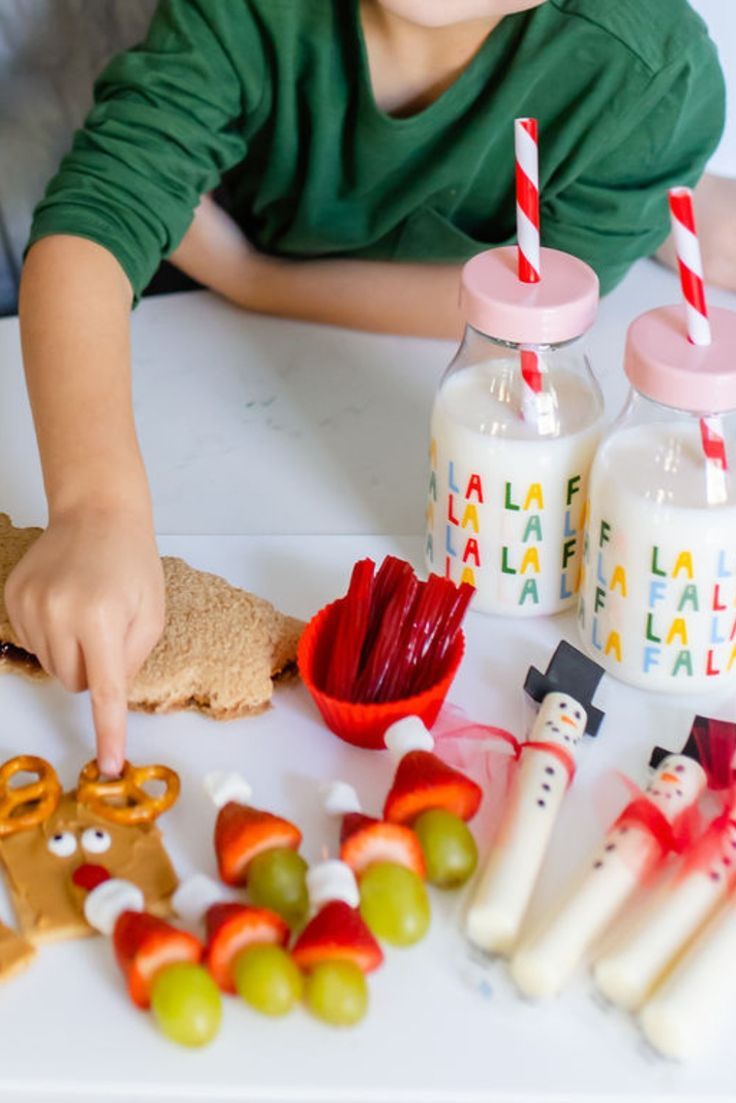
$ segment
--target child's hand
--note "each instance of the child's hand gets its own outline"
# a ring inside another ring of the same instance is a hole
[[[124,758],[127,704],[127,681],[134,676],[162,633],[164,622],[164,579],[149,515],[128,512],[87,510],[55,519],[10,575],[5,588],[6,607],[21,646],[37,656],[44,669],[71,691],[90,690],[100,769],[106,774],[119,774]]]

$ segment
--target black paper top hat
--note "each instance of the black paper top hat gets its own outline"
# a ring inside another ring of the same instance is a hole
[[[704,769],[708,777],[708,784],[710,789],[725,789],[734,781],[734,755],[736,751],[736,723],[695,715],[687,741],[680,751],[673,751],[656,746],[651,753],[649,763],[652,768],[657,768],[665,757],[672,754],[681,754],[695,759]]]
[[[592,699],[604,672],[603,668],[563,639],[558,645],[544,675],[533,666],[529,668],[524,685],[524,690],[534,701],[541,703],[549,693],[558,692],[567,694],[585,709],[587,715],[586,732],[591,735],[596,734],[604,717],[604,712],[592,705]]]

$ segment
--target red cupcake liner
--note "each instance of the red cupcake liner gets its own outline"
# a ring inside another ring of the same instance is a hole
[[[301,678],[317,706],[328,728],[340,738],[351,744],[365,749],[378,750],[384,749],[384,733],[392,723],[409,715],[418,715],[428,728],[434,724],[464,655],[465,645],[464,634],[460,631],[447,656],[443,675],[435,684],[419,694],[410,697],[379,703],[357,703],[338,700],[318,688],[324,681],[328,656],[326,644],[330,643],[330,635],[327,631],[338,603],[334,602],[322,609],[312,618],[302,635],[298,646],[297,661]]]

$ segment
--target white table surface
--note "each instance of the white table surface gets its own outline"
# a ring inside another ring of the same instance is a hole
[[[469,958],[457,925],[463,896],[434,893],[432,931],[422,946],[389,954],[386,966],[371,982],[372,1010],[360,1028],[342,1034],[323,1027],[300,1010],[281,1023],[268,1021],[227,1000],[222,1033],[207,1051],[188,1053],[161,1040],[148,1017],[130,1006],[105,939],[46,947],[30,970],[0,991],[0,1098],[25,1103],[117,1100],[252,1101],[259,1103],[611,1103],[615,1101],[733,1100],[733,1063],[727,1030],[706,1060],[681,1067],[652,1058],[627,1018],[599,1007],[582,972],[560,999],[540,1008],[517,999],[500,964],[482,968]],[[363,336],[241,315],[203,293],[145,302],[135,316],[136,402],[153,486],[159,531],[162,552],[177,554],[268,597],[288,612],[305,617],[344,589],[352,562],[364,555],[400,554],[420,564],[426,428],[432,394],[450,350],[441,344]],[[355,783],[369,811],[381,805],[391,770],[385,756],[347,748],[324,729],[302,686],[280,688],[273,709],[260,717],[218,725],[195,715],[130,717],[130,758],[166,761],[182,773],[183,798],[162,824],[180,874],[215,870],[210,840],[213,815],[198,782],[205,770],[226,766],[246,771],[263,805],[292,816],[305,831],[305,856],[315,860],[336,833],[318,808],[319,781],[338,776]],[[608,716],[598,741],[587,744],[532,909],[538,915],[602,834],[601,781],[615,767],[641,776],[652,742],[679,747],[695,710],[736,720],[732,698],[660,698],[605,681],[599,696]],[[529,663],[544,666],[561,633],[575,640],[572,618],[508,621],[469,615],[468,655],[450,695],[469,715],[522,732],[524,712],[520,687]],[[46,755],[69,784],[93,747],[86,699],[8,677],[0,681],[0,761],[21,750]],[[0,505],[25,524],[43,520],[44,510],[21,379],[15,322],[0,321]],[[591,347],[608,399],[622,397],[619,363],[626,321],[639,309],[676,297],[675,280],[652,265],[642,264],[605,304]]]

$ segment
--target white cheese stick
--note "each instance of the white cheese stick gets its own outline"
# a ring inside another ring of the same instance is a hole
[[[574,762],[574,751],[585,731],[587,716],[585,710],[568,695],[552,691],[544,697],[531,732],[530,741],[549,744],[554,748],[549,750],[534,746],[523,747],[499,830],[466,915],[466,933],[471,942],[487,952],[509,953],[515,945],[569,781],[569,772],[561,755],[553,752],[556,745]]]
[[[639,1022],[650,1044],[663,1055],[680,1060],[700,1055],[706,1050],[711,1037],[730,1025],[729,1012],[733,1010],[736,999],[736,906],[731,898],[714,916],[670,975],[640,1011]]]
[[[662,889],[629,934],[595,963],[593,973],[597,986],[610,1002],[630,1012],[639,1008],[677,957],[725,898],[733,882],[736,865],[736,826],[729,819],[720,825],[716,823],[696,846],[688,861],[688,868]]]
[[[522,945],[511,962],[511,974],[518,987],[527,997],[540,998],[558,993],[593,942],[604,932],[661,857],[661,847],[655,836],[645,825],[621,823],[609,833],[587,872],[570,898],[537,935]],[[665,758],[645,792],[647,800],[671,823],[698,799],[707,781],[702,768],[693,758],[671,754]]]

